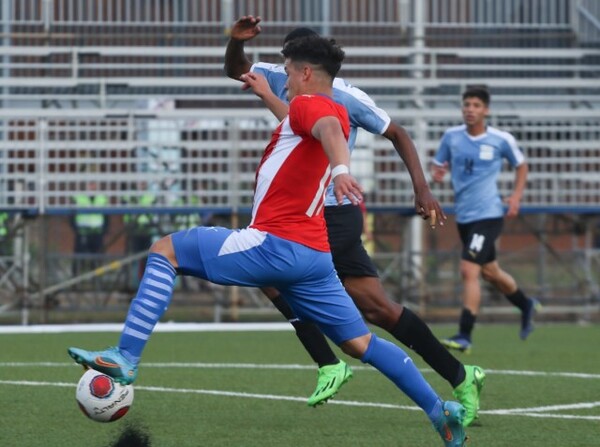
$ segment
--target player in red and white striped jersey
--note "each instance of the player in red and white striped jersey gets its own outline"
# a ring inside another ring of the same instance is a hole
[[[349,123],[345,109],[332,100],[332,82],[341,65],[345,53],[333,42],[315,35],[292,41],[284,49],[290,104],[289,114],[277,128],[257,171],[252,224],[240,230],[212,227],[196,227],[167,236],[153,244],[138,292],[131,304],[118,347],[96,352],[71,347],[68,352],[77,362],[106,373],[126,383],[131,383],[137,375],[137,367],[143,350],[156,324],[165,311],[172,296],[175,279],[178,274],[191,275],[221,284],[259,287],[274,286],[281,290],[298,317],[316,323],[323,332],[346,353],[375,367],[413,400],[427,415],[447,446],[463,446],[465,438],[462,423],[466,409],[456,402],[443,402],[402,349],[370,332],[360,313],[337,277],[329,248],[323,212],[324,190],[332,178],[337,199],[341,204],[345,196],[355,203],[362,199],[359,185],[349,172],[349,152],[347,146]]]

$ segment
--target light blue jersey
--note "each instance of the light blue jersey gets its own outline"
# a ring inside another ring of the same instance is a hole
[[[468,134],[466,124],[446,130],[444,134],[434,160],[435,164],[442,165],[447,161],[450,165],[451,178],[455,196],[456,221],[461,224],[485,219],[498,218],[504,216],[504,208],[498,189],[497,180],[504,158],[514,167],[521,165],[525,159],[513,136],[506,132],[487,126],[485,133],[475,137]]]
[[[351,152],[355,145],[358,127],[374,134],[383,134],[387,129],[391,121],[389,115],[383,110],[377,107],[373,100],[363,91],[348,84],[342,78],[335,78],[333,85],[333,99],[347,109],[350,122],[349,148]],[[283,66],[279,65],[259,62],[251,66],[251,71],[261,74],[266,78],[272,91],[283,101],[287,103],[287,90],[285,86],[288,77]],[[337,201],[333,192],[333,182],[328,187],[326,195],[325,206],[338,206]],[[343,204],[351,204],[349,200],[345,197]]]

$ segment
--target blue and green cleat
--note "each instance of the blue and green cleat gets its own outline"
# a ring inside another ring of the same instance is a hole
[[[480,395],[484,385],[486,376],[484,370],[477,366],[464,365],[465,373],[465,378],[463,382],[454,389],[453,394],[456,399],[462,404],[465,409],[465,416],[463,422],[463,426],[466,427],[470,425],[474,420],[478,418],[478,413],[480,406]]]
[[[467,440],[464,429],[465,408],[457,402],[447,401],[442,403],[442,414],[439,420],[433,424],[439,434],[444,442],[445,447],[464,447]]]
[[[68,354],[74,359],[76,363],[103,373],[111,377],[117,382],[123,385],[127,385],[133,383],[137,376],[137,366],[130,362],[122,355],[117,347],[112,347],[102,351],[89,351],[82,349],[72,347],[68,349]]]
[[[309,406],[314,407],[324,403],[335,395],[339,390],[353,375],[351,368],[343,361],[341,359],[337,364],[324,366],[318,369],[318,381],[316,389],[310,397],[307,402]]]
[[[471,342],[470,338],[462,334],[458,334],[452,337],[440,340],[441,344],[447,348],[457,350],[469,354],[471,349]]]
[[[525,341],[534,329],[534,325],[533,323],[534,317],[538,311],[540,311],[542,307],[541,303],[537,300],[532,298],[528,298],[528,305],[527,309],[523,313],[522,311],[521,322],[520,338]]]

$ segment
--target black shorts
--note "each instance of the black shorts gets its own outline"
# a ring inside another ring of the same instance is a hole
[[[362,243],[361,237],[363,229],[363,217],[362,212],[359,206],[349,205],[344,205],[340,206],[330,206],[326,207],[324,212],[334,265],[340,279],[350,276],[360,276],[378,277],[377,270],[371,259],[367,253]]]
[[[462,224],[458,223],[457,226],[463,244],[462,259],[468,261],[481,265],[493,262],[496,258],[495,242],[502,230],[504,218],[497,218],[495,219],[488,219]]]

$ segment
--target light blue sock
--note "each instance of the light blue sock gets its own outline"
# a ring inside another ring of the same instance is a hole
[[[135,298],[132,300],[119,343],[121,354],[128,360],[137,365],[140,359],[143,350],[155,326],[166,310],[170,302],[176,276],[176,271],[169,261],[163,256],[152,252],[148,257],[146,267]]]
[[[436,413],[441,413],[441,405],[436,405],[441,400],[416,367],[410,357],[400,348],[394,344],[379,338],[373,333],[368,347],[360,361],[372,365],[387,377],[422,409],[428,416],[432,422],[439,419],[439,415]]]

